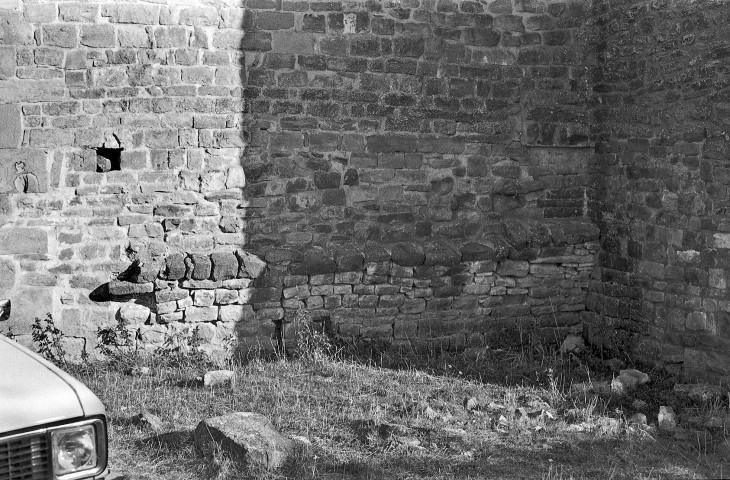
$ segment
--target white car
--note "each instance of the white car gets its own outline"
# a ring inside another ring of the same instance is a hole
[[[59,480],[100,479],[108,475],[107,462],[107,423],[104,405],[85,385],[35,353],[0,334],[0,480]],[[0,320],[7,319],[10,302],[1,301]]]

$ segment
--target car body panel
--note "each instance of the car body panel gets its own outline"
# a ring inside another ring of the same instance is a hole
[[[0,335],[0,363],[2,370],[0,377],[0,434],[66,420],[105,414],[104,405],[86,386],[46,360],[10,339]]]

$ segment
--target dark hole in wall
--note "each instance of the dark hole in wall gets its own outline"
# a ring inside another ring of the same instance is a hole
[[[96,148],[97,156],[97,163],[96,172],[101,173],[121,170],[121,152],[125,149],[121,148]]]

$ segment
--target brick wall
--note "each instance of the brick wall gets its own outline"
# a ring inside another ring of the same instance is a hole
[[[594,111],[597,143],[595,161],[592,165],[591,215],[601,230],[600,268],[587,300],[589,310],[596,313],[592,326],[593,341],[623,346],[645,361],[661,360],[667,367],[690,377],[722,378],[730,374],[730,305],[727,294],[730,224],[728,220],[728,161],[730,157],[730,42],[726,31],[730,22],[730,3],[723,1],[666,1],[596,2],[593,17],[602,30],[594,78],[598,101]]]
[[[6,133],[0,143],[0,293],[14,300],[10,325],[16,334],[27,335],[32,318],[50,310],[76,349],[94,350],[97,329],[125,320],[146,345],[158,345],[197,326],[207,340],[221,345],[233,334],[244,345],[270,346],[302,306],[334,331],[355,341],[438,343],[453,348],[529,331],[553,342],[567,329],[580,330],[599,231],[586,220],[593,97],[590,75],[595,31],[587,2],[414,0],[333,2],[264,0],[235,0],[173,5],[131,1],[71,2],[0,0],[0,123]]]

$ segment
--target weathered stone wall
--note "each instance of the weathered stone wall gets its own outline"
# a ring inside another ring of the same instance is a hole
[[[12,317],[6,326],[26,340],[34,317],[52,313],[57,326],[69,337],[69,351],[94,350],[97,329],[113,326],[121,314],[142,341],[158,343],[163,332],[179,332],[192,322],[207,320],[203,336],[221,339],[232,334],[234,322],[248,318],[242,308],[236,318],[220,304],[243,304],[251,275],[237,267],[247,238],[242,230],[242,205],[245,104],[242,91],[245,80],[242,19],[245,12],[240,6],[197,6],[202,2],[187,2],[173,6],[144,2],[36,2],[4,1],[0,3],[0,116],[3,128],[0,152],[0,240],[1,296],[13,299]],[[184,281],[223,281],[239,299],[211,302],[187,292]],[[221,255],[234,273],[222,279],[214,277],[210,254]],[[181,277],[155,276],[165,268],[165,259],[184,258]],[[123,271],[129,285],[108,286]],[[141,308],[120,310],[121,301],[131,300]],[[170,300],[178,302],[171,312]]]
[[[262,316],[287,324],[302,306],[332,326],[332,330],[356,341],[428,343],[437,342],[451,349],[482,340],[509,324],[515,332],[534,315],[539,326],[580,328],[587,277],[586,269],[592,264],[594,229],[584,228],[569,240],[550,240],[550,226],[562,233],[561,224],[527,220],[584,216],[587,155],[591,155],[589,140],[588,28],[585,22],[590,9],[584,2],[405,0],[386,1],[248,3],[247,25],[258,40],[247,58],[246,95],[256,122],[246,159],[249,249],[266,260],[270,269],[254,283],[253,308]],[[567,257],[549,267],[528,265],[539,257]]]
[[[521,344],[560,343],[567,333],[581,333],[585,306],[585,296],[598,246],[598,230],[591,224],[579,221],[546,221],[506,222],[506,234],[463,243],[452,240],[435,240],[387,245],[372,243],[357,249],[349,245],[330,256],[319,248],[270,264],[271,272],[283,271],[283,312],[277,308],[266,310],[277,318],[283,315],[287,321],[294,320],[300,308],[307,308],[315,317],[329,323],[333,332],[354,343],[366,342],[380,348],[393,345],[413,350],[428,348],[460,349],[468,345],[512,346]],[[283,337],[295,340],[295,332],[290,329]],[[257,291],[274,291],[279,295],[278,288],[271,287]]]
[[[112,326],[121,315],[144,343],[159,344],[194,323],[204,325],[205,338],[221,341],[235,331],[242,343],[269,346],[302,305],[336,331],[355,340],[442,342],[452,348],[528,329],[554,341],[544,328],[580,329],[598,231],[586,220],[587,167],[593,154],[590,139],[592,32],[588,2],[426,0],[358,1],[211,0],[161,3],[128,1],[76,2],[2,0],[0,6],[0,204],[0,295],[13,299],[13,333],[27,335],[33,318],[49,311],[77,348],[93,349],[97,328]]]
[[[652,1],[596,2],[593,17],[602,30],[594,79],[598,100],[595,112],[597,147],[592,172],[591,215],[601,230],[600,268],[587,300],[588,308],[597,314],[592,324],[592,340],[626,348],[644,361],[662,360],[669,368],[690,376],[718,378],[730,375],[730,304],[727,287],[730,256],[729,192],[730,128],[730,1],[656,0]]]

